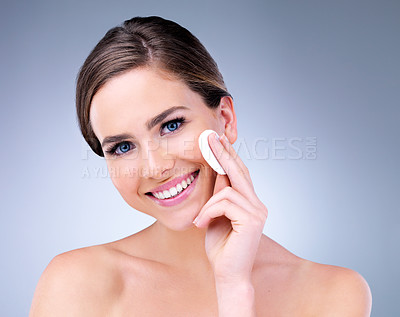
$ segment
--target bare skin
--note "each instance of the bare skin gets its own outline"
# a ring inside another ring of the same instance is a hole
[[[55,257],[46,269],[37,287],[30,316],[196,316],[218,316],[217,300],[213,272],[204,254],[193,252],[188,254],[177,252],[182,257],[174,259],[169,252],[162,252],[162,244],[155,243],[157,233],[153,236],[157,222],[148,228],[127,238],[106,244],[70,251]],[[253,280],[255,291],[256,315],[262,316],[370,316],[371,296],[365,280],[357,273],[351,270],[339,267],[319,264],[299,258],[263,234],[253,271]],[[181,244],[176,247],[188,248],[192,249],[187,245]]]
[[[249,172],[231,146],[237,138],[236,119],[231,98],[225,96],[216,110],[209,109],[200,97],[181,82],[166,77],[153,69],[136,69],[110,80],[97,92],[92,101],[91,118],[93,129],[103,146],[109,170],[119,173],[110,173],[112,181],[126,202],[135,209],[149,214],[157,220],[152,226],[121,240],[102,245],[75,250],[56,256],[47,267],[38,284],[33,301],[30,316],[225,316],[368,316],[371,308],[371,295],[368,285],[359,274],[348,269],[314,263],[297,257],[262,233],[268,210],[255,194]],[[174,206],[163,206],[147,194],[175,177],[197,170],[199,174],[193,190],[185,200]],[[196,142],[199,134],[206,129],[212,129],[227,137],[222,143],[209,139],[213,152],[221,154],[218,159],[228,175],[216,175],[202,157]],[[165,125],[156,126],[149,130],[145,123],[170,107],[182,105],[187,109],[178,109],[170,121],[178,115],[185,116],[186,122],[173,131],[167,131]],[[104,145],[108,137],[122,134],[124,138],[117,146],[117,155]],[[190,149],[186,147],[188,141],[192,141]]]

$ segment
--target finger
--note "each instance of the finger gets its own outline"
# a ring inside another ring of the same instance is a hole
[[[202,208],[199,213],[200,217],[202,214],[202,212],[208,208],[216,203],[223,200],[228,200],[238,206],[244,209],[248,212],[253,212],[251,211],[256,210],[256,206],[253,205],[248,199],[231,187],[230,186],[224,188],[220,191],[211,197]]]
[[[227,138],[225,134],[223,134],[220,138],[221,142],[224,146],[225,148],[232,157],[237,163],[239,166],[244,172],[245,176],[248,176],[248,178],[251,182],[251,180],[248,168],[247,167],[241,159],[240,157],[235,150],[230,142]]]
[[[212,137],[209,136],[209,140],[211,148],[218,161],[221,165],[227,174],[229,178],[232,187],[238,190],[251,199],[255,198],[255,194],[254,190],[253,185],[247,171],[241,169],[238,163],[229,153],[222,144],[217,138],[215,133],[211,133]]]
[[[213,207],[227,201],[242,209],[243,213],[252,214],[255,218],[265,222],[268,216],[268,210],[262,202],[258,200],[258,203],[253,205],[248,199],[239,193],[235,191],[232,187],[226,187],[208,200],[206,204],[202,207],[198,215],[193,222],[196,226],[198,219],[202,218],[204,214],[209,212],[209,209]]]
[[[253,230],[254,226],[259,227],[264,227],[264,222],[262,217],[256,217],[242,209],[242,208],[227,200],[223,200],[216,204],[210,206],[202,216],[197,218],[195,224],[199,228],[204,228],[208,227],[211,222],[216,218],[223,216],[227,218],[231,221],[232,229],[237,232],[244,230],[249,231]]]
[[[237,206],[227,200],[223,200],[218,203],[211,206],[204,210],[204,212],[196,218],[194,222],[197,227],[202,228],[208,227],[208,226],[214,218],[225,216],[232,222],[235,223],[240,219],[240,217]]]
[[[222,142],[223,134],[220,138],[216,133],[210,133],[210,135],[208,137],[208,141],[211,146],[211,148],[218,161],[219,161],[220,157],[220,155],[222,155],[224,149],[230,154],[230,153],[227,148],[225,149],[225,147]],[[234,156],[228,158],[231,160],[235,162],[241,170],[242,169],[241,167],[236,160]],[[222,165],[221,162],[219,162],[224,169],[226,173],[228,173]]]
[[[193,222],[194,224],[199,219],[203,217],[203,216],[212,205],[218,204],[222,201],[228,201],[241,208],[244,212],[253,214],[255,216],[260,219],[264,219],[266,221],[268,214],[268,210],[265,206],[261,201],[257,200],[257,203],[254,204],[249,200],[231,187],[226,187],[216,194],[210,198],[207,202],[201,209],[198,215]]]
[[[231,184],[227,175],[223,175],[217,174],[214,186],[213,195],[214,195],[219,192],[223,189],[231,186]]]

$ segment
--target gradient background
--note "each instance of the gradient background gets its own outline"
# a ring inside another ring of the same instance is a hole
[[[313,261],[347,267],[360,272],[369,283],[373,296],[373,316],[399,316],[400,276],[398,272],[400,230],[399,199],[399,162],[400,22],[400,1],[179,1],[61,1],[2,1],[0,10],[1,56],[0,94],[1,98],[1,207],[0,316],[27,316],[35,287],[42,272],[55,255],[69,250],[116,240],[138,231],[151,224],[154,219],[131,209],[121,198],[106,173],[104,161],[91,153],[80,134],[75,116],[74,94],[76,73],[90,51],[108,29],[134,16],[159,15],[177,22],[199,37],[216,61],[234,98],[238,121],[239,136],[249,148],[250,155],[238,148],[239,153],[249,168],[257,193],[270,211],[264,232],[295,254]],[[293,159],[298,153],[289,144],[295,137],[303,155],[307,150],[308,137],[316,138],[317,157]],[[262,139],[254,154],[253,140]],[[259,157],[268,150],[269,156]]]

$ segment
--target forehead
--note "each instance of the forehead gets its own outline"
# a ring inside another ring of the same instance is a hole
[[[123,132],[128,132],[134,127],[136,131],[145,129],[145,122],[156,115],[169,108],[176,106],[185,106],[196,112],[209,109],[204,103],[200,95],[192,91],[183,82],[164,75],[159,71],[154,70],[147,68],[139,68],[127,72],[110,79],[94,96],[91,104],[90,117],[92,127],[95,133],[100,140],[106,136]]]

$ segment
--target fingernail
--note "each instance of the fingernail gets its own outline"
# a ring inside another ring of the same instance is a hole
[[[198,217],[198,216],[194,219],[193,224],[197,225]]]

